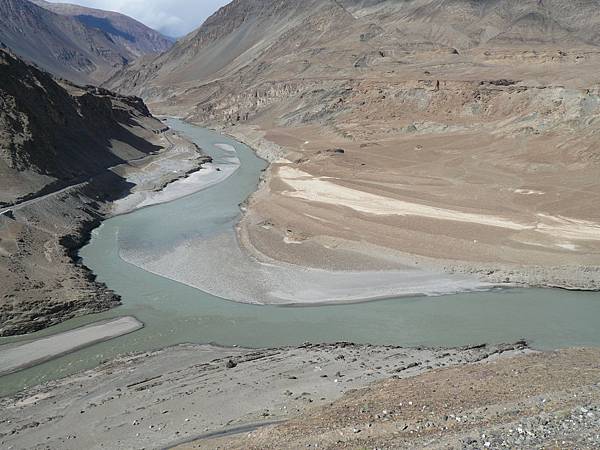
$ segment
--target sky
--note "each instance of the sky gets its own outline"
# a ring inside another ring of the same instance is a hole
[[[49,0],[55,3],[69,3],[106,10],[116,11],[134,18],[150,27],[155,29],[166,35],[174,37],[180,37],[199,27],[203,21],[220,7],[230,2],[230,0]]]

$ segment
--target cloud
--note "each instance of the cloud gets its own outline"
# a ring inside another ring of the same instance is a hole
[[[65,2],[106,10],[117,11],[132,17],[153,28],[167,35],[177,37],[182,36],[199,27],[204,20],[220,7],[231,0],[69,0]],[[54,2],[63,2],[59,0],[50,0]]]

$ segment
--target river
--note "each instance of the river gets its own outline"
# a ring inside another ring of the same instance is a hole
[[[133,248],[166,251],[184,239],[208,237],[225,229],[231,230],[240,216],[239,206],[257,187],[260,173],[267,165],[246,146],[216,133],[172,119],[168,124],[195,142],[216,160],[231,160],[231,153],[216,143],[234,146],[240,162],[240,168],[223,182],[179,200],[149,207],[107,220],[94,232],[91,242],[80,252],[84,263],[96,273],[99,279],[123,297],[123,305],[110,311],[75,319],[23,338],[0,338],[0,344],[18,342],[46,336],[100,320],[122,316],[133,315],[146,325],[142,330],[80,350],[18,373],[0,378],[0,395],[86,369],[123,354],[151,350],[181,343],[213,343],[224,346],[277,347],[312,342],[350,341],[364,343],[410,346],[455,346],[486,343],[512,342],[524,337],[536,348],[547,349],[575,346],[600,346],[600,294],[536,289],[507,289],[432,297],[398,298],[365,303],[298,307],[264,306],[227,301],[181,283],[153,274],[125,261],[120,255]]]

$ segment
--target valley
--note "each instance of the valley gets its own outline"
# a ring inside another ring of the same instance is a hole
[[[600,18],[594,1],[450,0],[232,0],[193,31],[173,40],[120,13],[42,0],[8,0],[0,5],[0,388],[0,446],[10,448],[588,448],[600,446],[597,360],[600,275],[599,152],[600,118]]]
[[[594,205],[598,199],[596,144],[599,82],[594,76],[600,55],[596,42],[585,37],[596,26],[590,4],[583,2],[566,12],[562,2],[482,2],[477,6],[462,1],[443,7],[432,1],[366,3],[351,0],[343,2],[312,2],[312,8],[286,2],[230,4],[172,50],[149,63],[127,68],[108,82],[110,87],[142,95],[157,112],[184,115],[193,122],[217,127],[256,148],[273,163],[262,189],[253,197],[238,234],[247,251],[256,257],[314,266],[329,264],[348,267],[352,263],[337,257],[338,249],[363,253],[365,265],[374,254],[405,264],[437,268],[450,273],[475,274],[484,282],[597,290],[599,219]],[[588,21],[578,20],[589,10]]]

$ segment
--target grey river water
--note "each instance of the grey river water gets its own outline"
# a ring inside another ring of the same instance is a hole
[[[216,133],[172,119],[170,126],[191,138],[217,161],[231,155],[213,145],[219,143],[234,145],[241,163],[240,169],[222,183],[182,199],[146,208],[108,220],[95,232],[91,241],[81,252],[83,260],[108,286],[122,296],[123,306],[104,313],[78,318],[23,338],[0,338],[0,344],[34,339],[107,318],[129,315],[135,316],[146,325],[141,330],[70,354],[20,372],[0,378],[0,395],[89,368],[119,355],[161,348],[180,343],[213,343],[225,346],[270,347],[300,344],[307,341],[316,342],[350,341],[364,343],[412,346],[454,346],[484,343],[512,342],[525,337],[533,347],[545,349],[575,346],[600,346],[600,294],[536,289],[513,289],[433,297],[400,298],[373,302],[327,306],[297,307],[260,306],[227,301],[143,270],[122,260],[118,252],[124,248],[169,248],[190,237],[206,236],[235,224],[239,217],[239,204],[256,189],[260,173],[266,166],[248,147]]]

